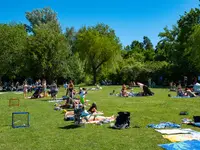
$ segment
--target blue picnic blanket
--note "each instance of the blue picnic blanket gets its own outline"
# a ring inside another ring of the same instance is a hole
[[[192,98],[194,97],[186,96],[173,96],[170,98]]]
[[[173,123],[169,122],[162,122],[159,124],[150,124],[146,127],[159,129],[168,128],[180,128],[180,125],[178,124]]]
[[[200,141],[198,140],[193,140],[189,141],[186,141],[174,143],[166,144],[159,144],[159,146],[167,150],[200,150]]]

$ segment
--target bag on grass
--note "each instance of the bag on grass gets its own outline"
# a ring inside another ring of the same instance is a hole
[[[194,122],[197,123],[198,122],[199,124],[200,120],[200,116],[193,116]]]
[[[182,111],[178,114],[181,115],[188,115],[188,112],[186,111]]]
[[[116,119],[115,126],[114,124],[113,128],[118,129],[123,129],[131,127],[130,126],[130,112],[118,112],[118,115]]]

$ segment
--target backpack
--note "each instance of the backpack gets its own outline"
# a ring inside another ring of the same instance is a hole
[[[114,124],[113,128],[118,129],[123,129],[131,127],[130,126],[130,112],[118,112],[118,115],[116,119],[115,126]]]

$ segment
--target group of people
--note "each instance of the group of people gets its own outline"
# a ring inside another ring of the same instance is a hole
[[[127,88],[125,84],[122,85],[122,87],[120,95],[124,97],[133,96],[151,96],[155,94],[148,88],[148,86],[139,82],[137,82],[137,85],[141,88],[141,92],[138,93],[128,92]]]
[[[185,85],[185,86],[184,90],[181,85],[181,84],[180,82],[177,86],[176,83],[172,82],[170,82],[170,91],[172,91],[177,92],[177,96],[180,97],[187,97],[185,96],[190,97],[195,97],[199,95],[200,91],[200,84],[198,83],[193,84],[195,85],[191,85],[189,86]],[[171,94],[168,95],[171,96]]]
[[[25,80],[23,83],[23,90],[25,100],[27,97],[27,94],[30,90],[31,94],[33,90],[34,92],[32,96],[31,95],[32,100],[34,98],[40,98],[47,97],[49,93],[52,96],[50,97],[54,97],[55,99],[57,92],[58,94],[58,90],[57,85],[54,81],[53,83],[50,87],[49,91],[47,88],[47,83],[45,79],[44,79],[41,81],[40,79],[36,81],[34,85],[28,85],[28,82]]]

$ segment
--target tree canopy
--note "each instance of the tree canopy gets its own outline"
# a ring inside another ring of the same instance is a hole
[[[101,23],[91,26],[84,26],[77,30],[73,27],[66,27],[63,33],[56,12],[50,8],[46,8],[38,9],[24,13],[29,23],[27,24],[16,23],[8,24],[0,24],[0,78],[5,77],[11,80],[15,80],[19,77],[24,79],[30,77],[34,79],[41,78],[45,78],[50,82],[56,79],[63,81],[72,79],[77,83],[85,82],[94,84],[105,79],[110,80],[114,83],[127,83],[133,81],[139,81],[144,82],[151,78],[159,84],[159,77],[163,76],[168,79],[175,81],[183,75],[194,76],[199,75],[200,71],[199,55],[200,49],[200,8],[192,8],[189,12],[185,12],[172,27],[165,27],[158,35],[160,41],[155,45],[152,44],[151,39],[144,34],[142,42],[134,38],[130,44],[123,47],[115,33],[115,30],[108,25]]]

